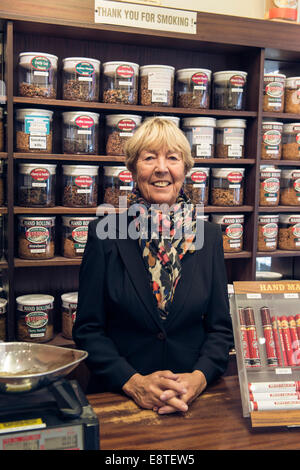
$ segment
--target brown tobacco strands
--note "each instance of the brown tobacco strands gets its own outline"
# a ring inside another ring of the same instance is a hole
[[[244,310],[243,308],[238,308],[239,319],[240,323],[240,328],[242,344],[244,361],[246,367],[251,367],[251,364],[250,351],[247,333]]]
[[[263,306],[260,310],[263,330],[264,336],[266,343],[265,342],[266,348],[267,362],[268,366],[273,367],[278,365],[278,361],[276,351],[274,338],[272,330],[272,326],[269,308]]]
[[[283,364],[280,347],[280,341],[277,326],[277,321],[275,317],[271,317],[271,321],[272,327],[273,336],[274,340],[276,353],[278,361],[278,365],[280,366],[284,365]]]
[[[259,350],[255,323],[254,312],[252,308],[248,307],[244,309],[245,315],[245,320],[247,331],[248,342],[249,346],[250,354],[251,367],[260,367],[261,365],[260,355]]]

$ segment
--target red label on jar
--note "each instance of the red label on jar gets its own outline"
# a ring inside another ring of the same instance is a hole
[[[77,117],[75,120],[76,125],[81,128],[87,129],[90,128],[94,126],[94,121],[91,117],[82,115],[82,116]]]
[[[300,136],[299,132],[296,136],[296,141],[299,145],[300,143]]]
[[[93,183],[93,178],[90,176],[86,175],[82,175],[75,178],[75,185],[82,188],[86,188],[90,187]]]
[[[263,235],[267,238],[276,238],[277,236],[278,228],[277,224],[273,223],[270,223],[263,226]]]
[[[278,192],[280,188],[280,183],[279,179],[275,178],[267,178],[263,183],[264,191],[268,192],[269,193],[278,193]]]
[[[292,228],[292,232],[295,237],[299,238],[300,236],[300,224],[298,223],[299,224],[295,224]]]
[[[279,145],[281,141],[281,134],[279,131],[273,130],[268,130],[270,131],[266,131],[263,136],[263,141],[265,144],[272,145]]]
[[[276,97],[277,98],[282,96],[284,92],[284,87],[283,83],[277,82],[273,82],[266,85],[265,90],[266,94],[272,97]]]
[[[295,180],[293,184],[294,188],[296,192],[300,192],[300,180],[299,178]]]
[[[47,325],[48,321],[48,315],[44,312],[33,312],[35,313],[30,313],[25,316],[25,322],[28,327],[33,328],[41,328],[46,325]]]
[[[243,87],[245,83],[245,78],[243,76],[237,75],[235,75],[230,78],[230,84],[233,86],[239,87]]]
[[[44,227],[30,227],[30,228],[26,230],[25,235],[26,238],[29,242],[38,244],[45,243],[47,242],[50,237],[50,233],[48,229]]]
[[[208,81],[208,77],[205,73],[201,72],[196,72],[198,73],[193,74],[191,78],[191,79],[194,83],[198,85],[198,84],[202,84],[206,85]]]
[[[242,173],[238,172],[232,172],[228,174],[227,178],[229,182],[234,183],[240,183],[242,181],[243,177]]]
[[[72,232],[72,237],[74,241],[81,243],[86,243],[87,241],[88,231],[88,227],[86,226],[82,226],[84,227],[79,227],[75,228]]]
[[[238,239],[242,237],[243,232],[243,228],[241,224],[232,224],[228,226],[227,226],[225,230],[226,235],[230,238],[234,239]]]
[[[123,119],[118,122],[117,126],[120,130],[129,132],[135,129],[136,128],[136,124],[134,120],[130,119]]]
[[[130,78],[134,75],[134,71],[133,67],[132,67],[128,65],[121,65],[117,67],[116,72],[117,75],[123,78]]]
[[[31,177],[35,180],[40,181],[44,181],[48,179],[50,175],[50,173],[48,170],[41,168],[37,168],[33,170],[32,170],[30,174]]]
[[[130,171],[126,170],[122,171],[121,171],[118,176],[119,176],[119,179],[124,182],[128,183],[132,182],[132,173]]]
[[[207,178],[207,174],[204,172],[200,171],[196,171],[191,174],[191,180],[197,183],[205,182]]]

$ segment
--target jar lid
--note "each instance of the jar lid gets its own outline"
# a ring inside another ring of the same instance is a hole
[[[297,122],[295,123],[284,124],[283,126],[283,133],[286,132],[300,132],[300,122]]]
[[[183,81],[188,81],[196,74],[200,74],[199,78],[201,81],[201,75],[205,75],[202,77],[207,79],[205,80],[210,80],[212,72],[212,71],[208,69],[196,68],[187,68],[185,69],[181,69],[176,71],[176,76],[178,80]]]
[[[293,168],[291,169],[282,169],[282,174],[281,172],[282,177],[286,179],[287,178],[299,178],[300,176],[300,169],[297,169]]]
[[[287,75],[278,73],[272,72],[270,73],[264,73],[264,77],[270,77],[281,78],[285,79],[287,77],[285,76]]]
[[[20,163],[19,166],[19,172],[23,174],[30,174],[32,170],[37,169],[44,169],[48,170],[51,174],[55,174],[57,165],[56,164],[38,163]]]
[[[116,72],[122,77],[125,79],[130,79],[135,73],[137,76],[139,69],[139,65],[135,63],[123,61],[111,61],[103,63],[103,73],[108,76],[114,77]]]
[[[226,81],[230,80],[233,76],[242,76],[245,81],[248,74],[248,73],[244,71],[239,71],[229,70],[227,71],[221,71],[213,73],[213,77],[215,82],[221,82],[225,80]]]
[[[123,178],[124,177],[126,181],[123,182],[132,182],[132,173],[124,166],[125,167],[119,166],[105,166],[104,169],[104,175],[110,177],[119,177]]]
[[[52,225],[53,224],[56,218],[56,216],[32,216],[18,215],[19,222],[21,223],[26,220],[31,221],[38,221],[36,222],[43,221],[50,221]]]
[[[96,217],[78,216],[63,216],[62,219],[63,225],[66,226],[70,226],[72,221],[79,222],[77,221],[84,222],[85,222],[85,225],[87,225],[92,221],[98,218]]]
[[[244,223],[244,215],[242,214],[212,214],[212,220],[214,223],[221,224]]]
[[[190,118],[184,118],[183,121],[183,127],[195,127],[199,126],[206,127],[216,127],[216,119],[214,118],[200,117],[192,117]]]
[[[290,77],[286,78],[286,81],[285,82],[286,86],[299,86],[300,84],[300,78],[299,76],[297,77]]]
[[[223,120],[217,120],[216,123],[217,128],[246,128],[246,120],[242,119],[225,119]]]
[[[262,124],[263,129],[266,126],[277,126],[282,127],[283,125],[283,123],[282,122],[272,121],[263,121]]]
[[[262,175],[264,173],[271,174],[277,177],[280,177],[281,173],[281,169],[275,168],[276,167],[261,166],[260,169],[260,174]]]
[[[74,303],[78,303],[78,292],[69,292],[61,295],[61,299],[63,303],[63,304]]]
[[[205,173],[208,177],[211,169],[208,167],[202,167],[204,168],[199,167],[195,167],[188,171],[188,174],[187,172],[186,177],[191,177],[195,172],[195,174],[200,172]]]
[[[279,220],[279,215],[277,214],[262,214],[258,215],[258,222],[267,223],[277,223]]]
[[[98,173],[99,166],[89,165],[62,165],[63,169],[63,174],[66,175],[73,176],[90,174],[93,175],[97,175]]]
[[[279,222],[289,224],[293,224],[300,223],[300,214],[286,214],[281,213],[283,214],[279,214]]]
[[[175,116],[167,116],[161,115],[163,116],[154,116],[157,118],[168,120],[172,121],[173,122],[177,125],[178,128],[180,123],[180,118]]]
[[[18,305],[34,306],[39,306],[46,305],[50,303],[51,305],[54,301],[54,297],[50,295],[42,294],[31,294],[27,295],[23,295],[16,298],[16,301]]]
[[[63,59],[63,63],[64,63],[68,61],[88,61],[93,62],[97,64],[99,64],[101,63],[100,60],[92,58],[80,57],[68,57]]]
[[[19,54],[19,63],[23,65],[32,66],[33,66],[32,61],[32,59],[37,58],[45,58],[50,61],[52,66],[56,68],[58,59],[59,58],[55,55],[42,52],[24,52]]]
[[[42,109],[34,109],[24,108],[22,109],[17,109],[16,114],[16,118],[19,120],[21,120],[28,116],[43,117],[49,117],[50,121],[51,120],[53,115],[53,111]]]
[[[106,118],[106,124],[109,126],[116,126],[119,122],[123,120],[126,121],[134,121],[135,125],[135,126],[139,126],[141,122],[142,118],[142,116],[136,115],[118,114],[115,114],[111,115],[107,115]],[[128,130],[125,126],[124,131],[128,131],[132,130],[132,126],[129,126]]]
[[[141,75],[146,75],[149,71],[158,72],[163,70],[167,70],[174,73],[175,69],[175,67],[167,65],[161,65],[156,64],[152,65],[148,65],[142,66],[140,67],[140,71]]]
[[[64,112],[62,113],[63,117],[63,122],[67,124],[75,123],[76,125],[76,121],[78,118],[82,119],[86,117],[93,120],[95,122],[93,123],[98,123],[100,115],[99,113],[89,112],[83,110],[81,111],[72,111]],[[89,126],[89,123],[86,124]]]
[[[239,175],[244,176],[245,168],[212,168],[212,172],[213,176],[218,177],[226,177],[230,175],[232,172],[233,176],[235,175]]]

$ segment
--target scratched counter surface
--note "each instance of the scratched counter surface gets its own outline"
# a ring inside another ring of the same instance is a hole
[[[266,428],[252,429],[249,418],[243,418],[238,376],[223,377],[219,382],[210,387],[190,405],[188,412],[184,414],[159,415],[152,411],[139,408],[133,401],[124,396],[110,393],[88,395],[89,400],[99,419],[100,425],[100,449],[105,450],[188,450],[233,450],[258,449],[263,450],[300,449],[300,428]]]

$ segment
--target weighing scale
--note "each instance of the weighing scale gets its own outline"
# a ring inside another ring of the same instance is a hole
[[[68,380],[63,377],[76,367],[80,361],[87,357],[87,353],[83,351],[39,344],[21,343],[0,343],[0,450],[99,450],[99,423],[97,417],[76,380]]]

